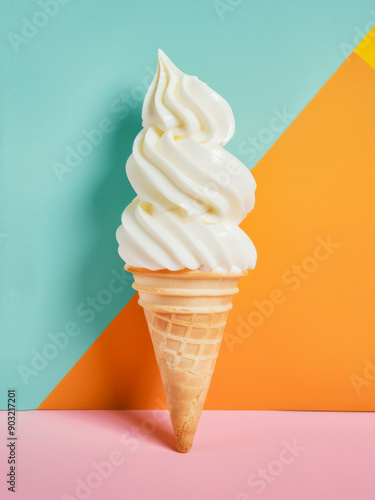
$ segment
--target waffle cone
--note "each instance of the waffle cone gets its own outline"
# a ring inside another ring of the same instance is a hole
[[[126,266],[127,270],[133,273],[135,281],[133,287],[138,291],[140,304],[144,310],[165,392],[176,441],[176,447],[179,452],[187,452],[191,447],[207,395],[218,354],[233,296],[238,290],[237,286],[239,278],[246,273],[227,273],[205,272],[185,270],[173,272],[165,270],[161,271],[152,271]]]

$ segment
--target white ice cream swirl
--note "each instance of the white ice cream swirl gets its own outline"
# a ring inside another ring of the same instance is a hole
[[[256,184],[252,175],[242,163],[223,148],[234,134],[234,117],[229,104],[221,97],[196,77],[184,74],[159,50],[157,73],[146,94],[142,111],[143,128],[134,141],[133,152],[126,163],[126,171],[130,182],[138,195],[123,212],[121,225],[116,234],[119,245],[119,253],[125,262],[131,266],[153,270],[167,269],[174,271],[186,268],[206,271],[213,270],[223,272],[243,271],[255,266],[257,254],[251,239],[237,226],[254,206]]]

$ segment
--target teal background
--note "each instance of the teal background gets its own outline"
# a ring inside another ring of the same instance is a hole
[[[133,139],[141,128],[141,106],[144,82],[156,68],[156,52],[159,47],[186,73],[195,74],[227,99],[233,108],[237,132],[227,148],[252,168],[282,132],[275,133],[251,159],[244,144],[248,137],[260,135],[274,115],[274,109],[297,115],[316,93],[375,22],[375,2],[368,0],[299,0],[189,1],[165,1],[75,0],[49,7],[58,12],[22,42],[15,42],[15,35],[21,36],[26,19],[42,24],[46,18],[37,14],[46,2],[4,0],[2,6],[0,41],[1,140],[0,229],[1,378],[0,385],[0,406],[5,409],[7,387],[17,387],[19,409],[36,408],[115,317],[133,294],[129,281],[109,299],[108,286],[114,272],[121,273],[123,264],[117,253],[115,234],[123,208],[135,196],[125,177],[124,164],[131,151]],[[20,364],[29,367],[35,350],[41,352],[50,341],[49,334],[63,331],[70,322],[75,322],[79,331],[54,357],[25,383],[19,373]],[[67,147],[75,148],[84,138],[83,130],[95,130],[103,119],[111,130],[76,167],[58,177],[54,169],[56,162],[66,165]],[[101,310],[82,317],[77,311],[87,299],[98,295],[108,302]]]

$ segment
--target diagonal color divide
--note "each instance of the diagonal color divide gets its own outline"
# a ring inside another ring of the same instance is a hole
[[[206,405],[206,409],[242,409],[375,410],[375,317],[373,313],[375,294],[375,237],[373,227],[375,208],[373,194],[375,183],[374,155],[375,75],[369,55],[352,53],[259,163],[253,172],[258,184],[256,208],[243,225],[259,251],[258,267],[242,280],[240,294],[236,296]],[[151,409],[163,404],[164,396],[143,313],[134,297],[38,408],[44,409],[93,408]]]
[[[375,26],[358,45],[355,49],[354,52],[357,54],[373,68],[375,69]]]

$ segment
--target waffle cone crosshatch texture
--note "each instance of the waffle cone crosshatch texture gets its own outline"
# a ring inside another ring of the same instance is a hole
[[[214,273],[184,270],[180,272],[157,271],[153,272],[143,269],[138,269],[127,266],[126,269],[133,274],[135,282],[133,286],[139,295],[139,303],[144,310],[167,400],[170,415],[174,431],[178,451],[187,452],[191,448],[210,385],[227,320],[228,312],[232,307],[232,296],[238,292],[238,279],[247,273]]]

